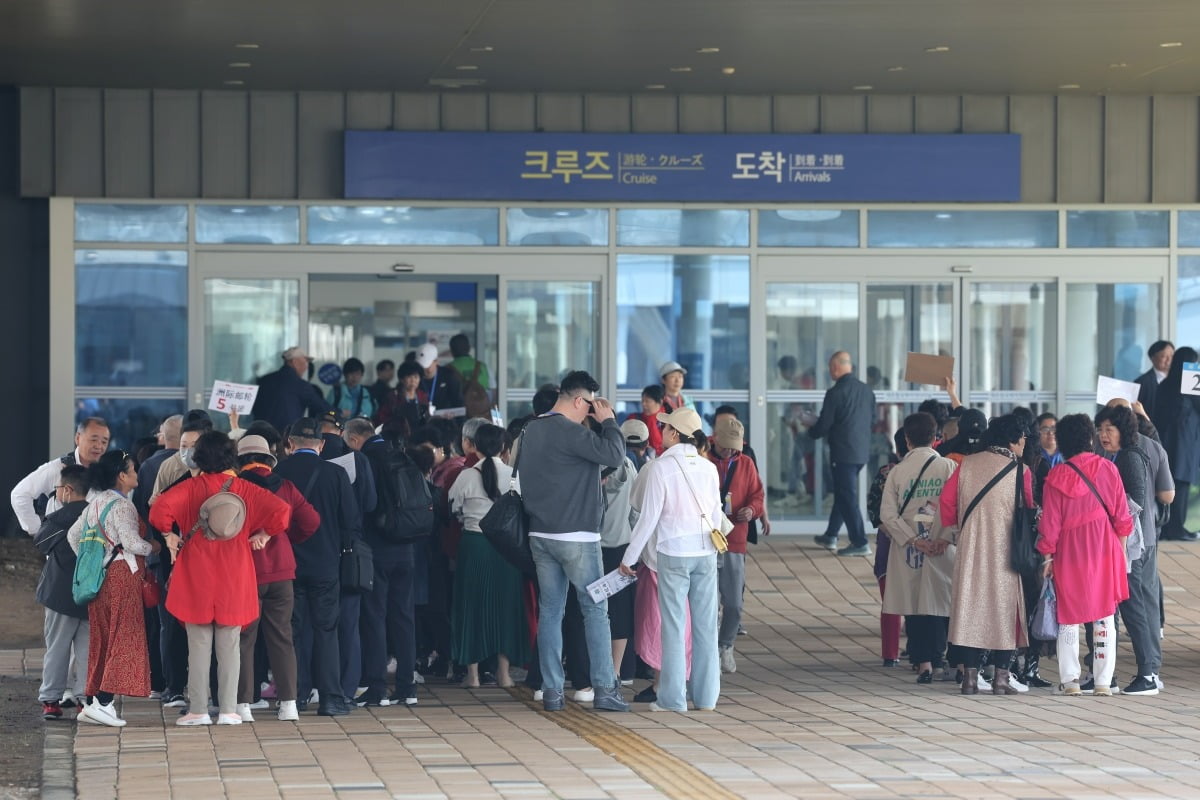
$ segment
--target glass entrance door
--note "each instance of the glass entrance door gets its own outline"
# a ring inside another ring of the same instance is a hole
[[[1167,272],[1167,258],[1056,258],[1053,271],[1063,277],[1048,281],[1036,258],[976,257],[965,259],[941,257],[805,258],[763,256],[754,301],[764,313],[753,315],[751,346],[756,366],[750,429],[751,443],[759,454],[773,527],[781,532],[824,532],[832,501],[827,447],[808,436],[807,424],[818,414],[830,380],[826,363],[837,349],[850,352],[857,375],[875,390],[878,408],[872,420],[870,458],[862,473],[861,499],[872,477],[894,449],[893,436],[907,416],[926,399],[948,400],[943,388],[904,381],[908,352],[953,356],[961,401],[992,416],[1022,405],[1041,411],[1094,413],[1097,375],[1131,380],[1148,368],[1145,352],[1167,324],[1161,300]]]

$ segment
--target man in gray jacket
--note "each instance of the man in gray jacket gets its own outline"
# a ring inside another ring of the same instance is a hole
[[[869,458],[871,427],[875,414],[876,402],[874,392],[853,374],[853,366],[849,353],[839,350],[830,358],[828,369],[834,384],[826,393],[819,417],[809,428],[808,435],[815,440],[826,436],[828,441],[833,479],[834,501],[826,534],[816,537],[817,544],[837,552],[840,556],[871,555],[858,500],[858,475]],[[842,521],[846,524],[850,545],[837,551],[838,536]]]
[[[519,479],[525,508],[529,518],[530,544],[537,571],[539,594],[538,652],[543,681],[543,707],[550,712],[564,709],[562,650],[562,624],[568,590],[574,586],[581,609],[590,661],[595,710],[628,711],[629,707],[621,695],[611,656],[611,639],[606,602],[594,603],[585,588],[603,575],[600,535],[604,506],[600,475],[603,467],[619,467],[625,459],[625,443],[610,403],[594,396],[600,385],[585,371],[575,371],[562,381],[555,407],[526,425],[520,447]],[[602,425],[599,435],[583,423],[590,417]]]

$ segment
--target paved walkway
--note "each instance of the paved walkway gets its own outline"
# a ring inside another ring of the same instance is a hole
[[[1166,542],[1159,554],[1167,591],[1166,691],[1157,697],[1067,698],[1036,690],[1020,697],[960,696],[953,684],[916,685],[911,671],[879,667],[876,592],[868,559],[839,559],[796,539],[778,538],[756,550],[747,565],[746,636],[738,640],[738,673],[727,677],[716,713],[599,715],[575,706],[559,716],[539,713],[526,692],[428,685],[418,706],[360,710],[341,720],[304,715],[298,725],[272,719],[231,728],[175,729],[156,702],[134,699],[123,704],[129,724],[122,732],[85,725],[73,736],[77,793],[80,798],[330,798],[648,798],[746,797],[967,798],[1200,797],[1200,680],[1200,613],[1190,599],[1200,590],[1200,546]],[[0,673],[38,669],[37,653],[0,653]],[[1132,672],[1132,658],[1123,643],[1117,668],[1123,684]],[[56,735],[48,743],[67,749],[71,737]]]

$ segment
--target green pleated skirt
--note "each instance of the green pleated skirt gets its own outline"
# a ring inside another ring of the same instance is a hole
[[[531,659],[531,645],[523,601],[523,578],[519,571],[507,562],[491,545],[481,532],[464,531],[459,549],[455,576],[452,615],[452,658],[458,664],[478,663],[493,655],[504,654],[514,666],[524,665]]]

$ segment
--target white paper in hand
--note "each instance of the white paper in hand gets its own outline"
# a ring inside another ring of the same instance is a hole
[[[587,586],[586,589],[593,601],[599,603],[616,594],[636,581],[636,577],[623,575],[618,569],[607,574]]]
[[[1105,376],[1097,376],[1096,401],[1098,405],[1105,405],[1111,400],[1117,398],[1123,398],[1132,404],[1138,400],[1140,386],[1136,383],[1119,380]]]

